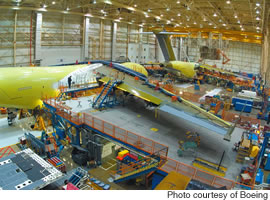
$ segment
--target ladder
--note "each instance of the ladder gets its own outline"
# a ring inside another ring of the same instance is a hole
[[[249,155],[250,149],[243,147],[240,145],[239,148],[238,153],[236,157],[236,162],[240,163],[244,163],[245,159],[245,157],[249,157]]]
[[[147,158],[149,159],[143,159],[136,162],[125,165],[116,171],[114,175],[113,174],[114,180],[115,184],[116,183],[128,180],[151,172],[157,169],[159,162],[158,160],[151,158]]]
[[[119,81],[114,81],[113,83],[110,79],[105,86],[94,102],[92,106],[92,107],[96,109],[100,109],[104,107],[109,106],[110,103],[114,103],[113,102],[109,102],[109,98],[108,100],[109,95],[112,91],[112,90],[116,85],[120,83]]]

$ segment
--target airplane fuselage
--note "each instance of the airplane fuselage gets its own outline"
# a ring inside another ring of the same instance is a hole
[[[85,67],[87,65],[77,65],[75,66],[51,67],[18,67],[0,68],[0,107],[15,108],[21,108],[32,109],[42,104],[42,99],[46,98],[55,97],[59,92],[57,83],[66,76],[72,72],[78,69]]]

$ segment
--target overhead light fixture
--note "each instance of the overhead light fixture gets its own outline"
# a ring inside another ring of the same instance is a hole
[[[151,9],[148,9],[148,12],[151,12]]]
[[[180,4],[180,1],[178,0],[177,3],[178,4]]]
[[[187,10],[190,10],[190,7],[187,7]]]
[[[257,16],[256,19],[258,21],[261,19]]]
[[[104,10],[101,10],[101,13],[104,13]]]
[[[94,0],[93,3],[94,4],[96,4],[96,0]]]
[[[205,18],[203,18],[203,21],[207,21],[207,19]]]
[[[106,0],[105,2],[104,0],[104,3],[112,5],[112,2],[110,0]]]
[[[45,4],[44,3],[43,8],[46,8],[48,6]]]
[[[226,3],[229,4],[231,3],[230,0],[227,0]]]
[[[219,22],[222,22],[221,18],[220,20],[219,18]]]
[[[237,22],[239,25],[241,23],[239,19]]]
[[[19,10],[21,8],[17,7],[12,7],[13,10]]]
[[[145,17],[148,18],[150,16],[146,14]]]
[[[226,26],[226,24],[223,24],[223,26]]]
[[[69,11],[71,9],[67,7],[66,10]]]
[[[161,14],[160,17],[163,17],[163,14]]]
[[[242,28],[242,25],[240,25],[240,28]]]
[[[54,6],[56,2],[54,1],[52,3]]]
[[[169,20],[167,20],[167,24],[170,24],[172,22]]]
[[[256,3],[256,6],[259,7],[260,5],[260,3]]]
[[[211,26],[212,24],[210,21],[209,25]]]
[[[257,27],[255,28],[258,30],[261,28]]]
[[[194,26],[195,25],[198,23],[194,22]]]
[[[182,22],[180,22],[180,25],[182,25]]]
[[[177,17],[178,15],[178,17],[182,15],[179,13],[178,13]]]
[[[257,30],[257,33],[261,32]],[[258,39],[258,38],[257,37],[257,39]]]
[[[215,17],[218,15],[215,13],[212,15]]]
[[[127,9],[132,11],[136,10],[132,7],[128,7]]]
[[[259,14],[261,12],[258,10],[256,10],[256,14]]]
[[[236,15],[233,17],[238,18],[238,16]]]
[[[173,17],[172,19],[171,17],[171,21],[174,21]]]
[[[134,6],[135,7],[137,7],[136,3]]]
[[[215,29],[218,27],[214,26],[214,30]]]
[[[244,31],[244,28],[241,28],[241,31]]]
[[[170,11],[170,10],[169,6],[167,9],[166,7],[166,11]]]

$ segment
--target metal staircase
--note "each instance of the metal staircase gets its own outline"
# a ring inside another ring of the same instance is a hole
[[[115,184],[116,183],[128,180],[151,172],[157,169],[157,168],[159,164],[159,160],[152,158],[148,158],[146,159],[138,160],[137,162],[133,162],[126,165],[127,164],[122,165],[112,176],[114,180]]]
[[[106,107],[111,107],[115,105],[116,103],[116,99],[114,95],[111,99],[110,96],[110,95],[113,89],[117,84],[121,83],[121,81],[114,80],[116,81],[109,80],[101,92],[95,100],[92,106],[92,107],[96,109],[100,109]]]
[[[245,159],[245,157],[249,157],[250,150],[249,148],[245,148],[240,145],[239,148],[238,153],[236,158],[236,162],[240,163],[244,163]]]

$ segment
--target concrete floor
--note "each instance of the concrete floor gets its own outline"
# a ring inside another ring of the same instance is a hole
[[[225,177],[234,180],[240,174],[241,165],[235,162],[236,154],[232,149],[234,143],[240,141],[243,130],[238,128],[235,129],[230,142],[223,140],[223,136],[221,135],[211,133],[207,130],[194,127],[190,124],[184,123],[179,120],[179,124],[167,121],[155,119],[153,110],[146,110],[146,109],[127,106],[128,107],[118,107],[113,109],[109,109],[99,112],[91,112],[91,114],[127,130],[132,131],[137,134],[153,140],[165,145],[169,146],[168,157],[187,164],[191,165],[194,158],[193,156],[178,157],[177,152],[179,146],[178,141],[181,140],[186,141],[185,133],[190,130],[200,133],[201,143],[197,151],[197,157],[203,158],[207,160],[218,164],[222,155],[223,151],[226,151],[222,165],[228,168],[228,170]],[[151,128],[157,128],[159,131],[152,131]],[[84,111],[89,113],[89,110]]]

